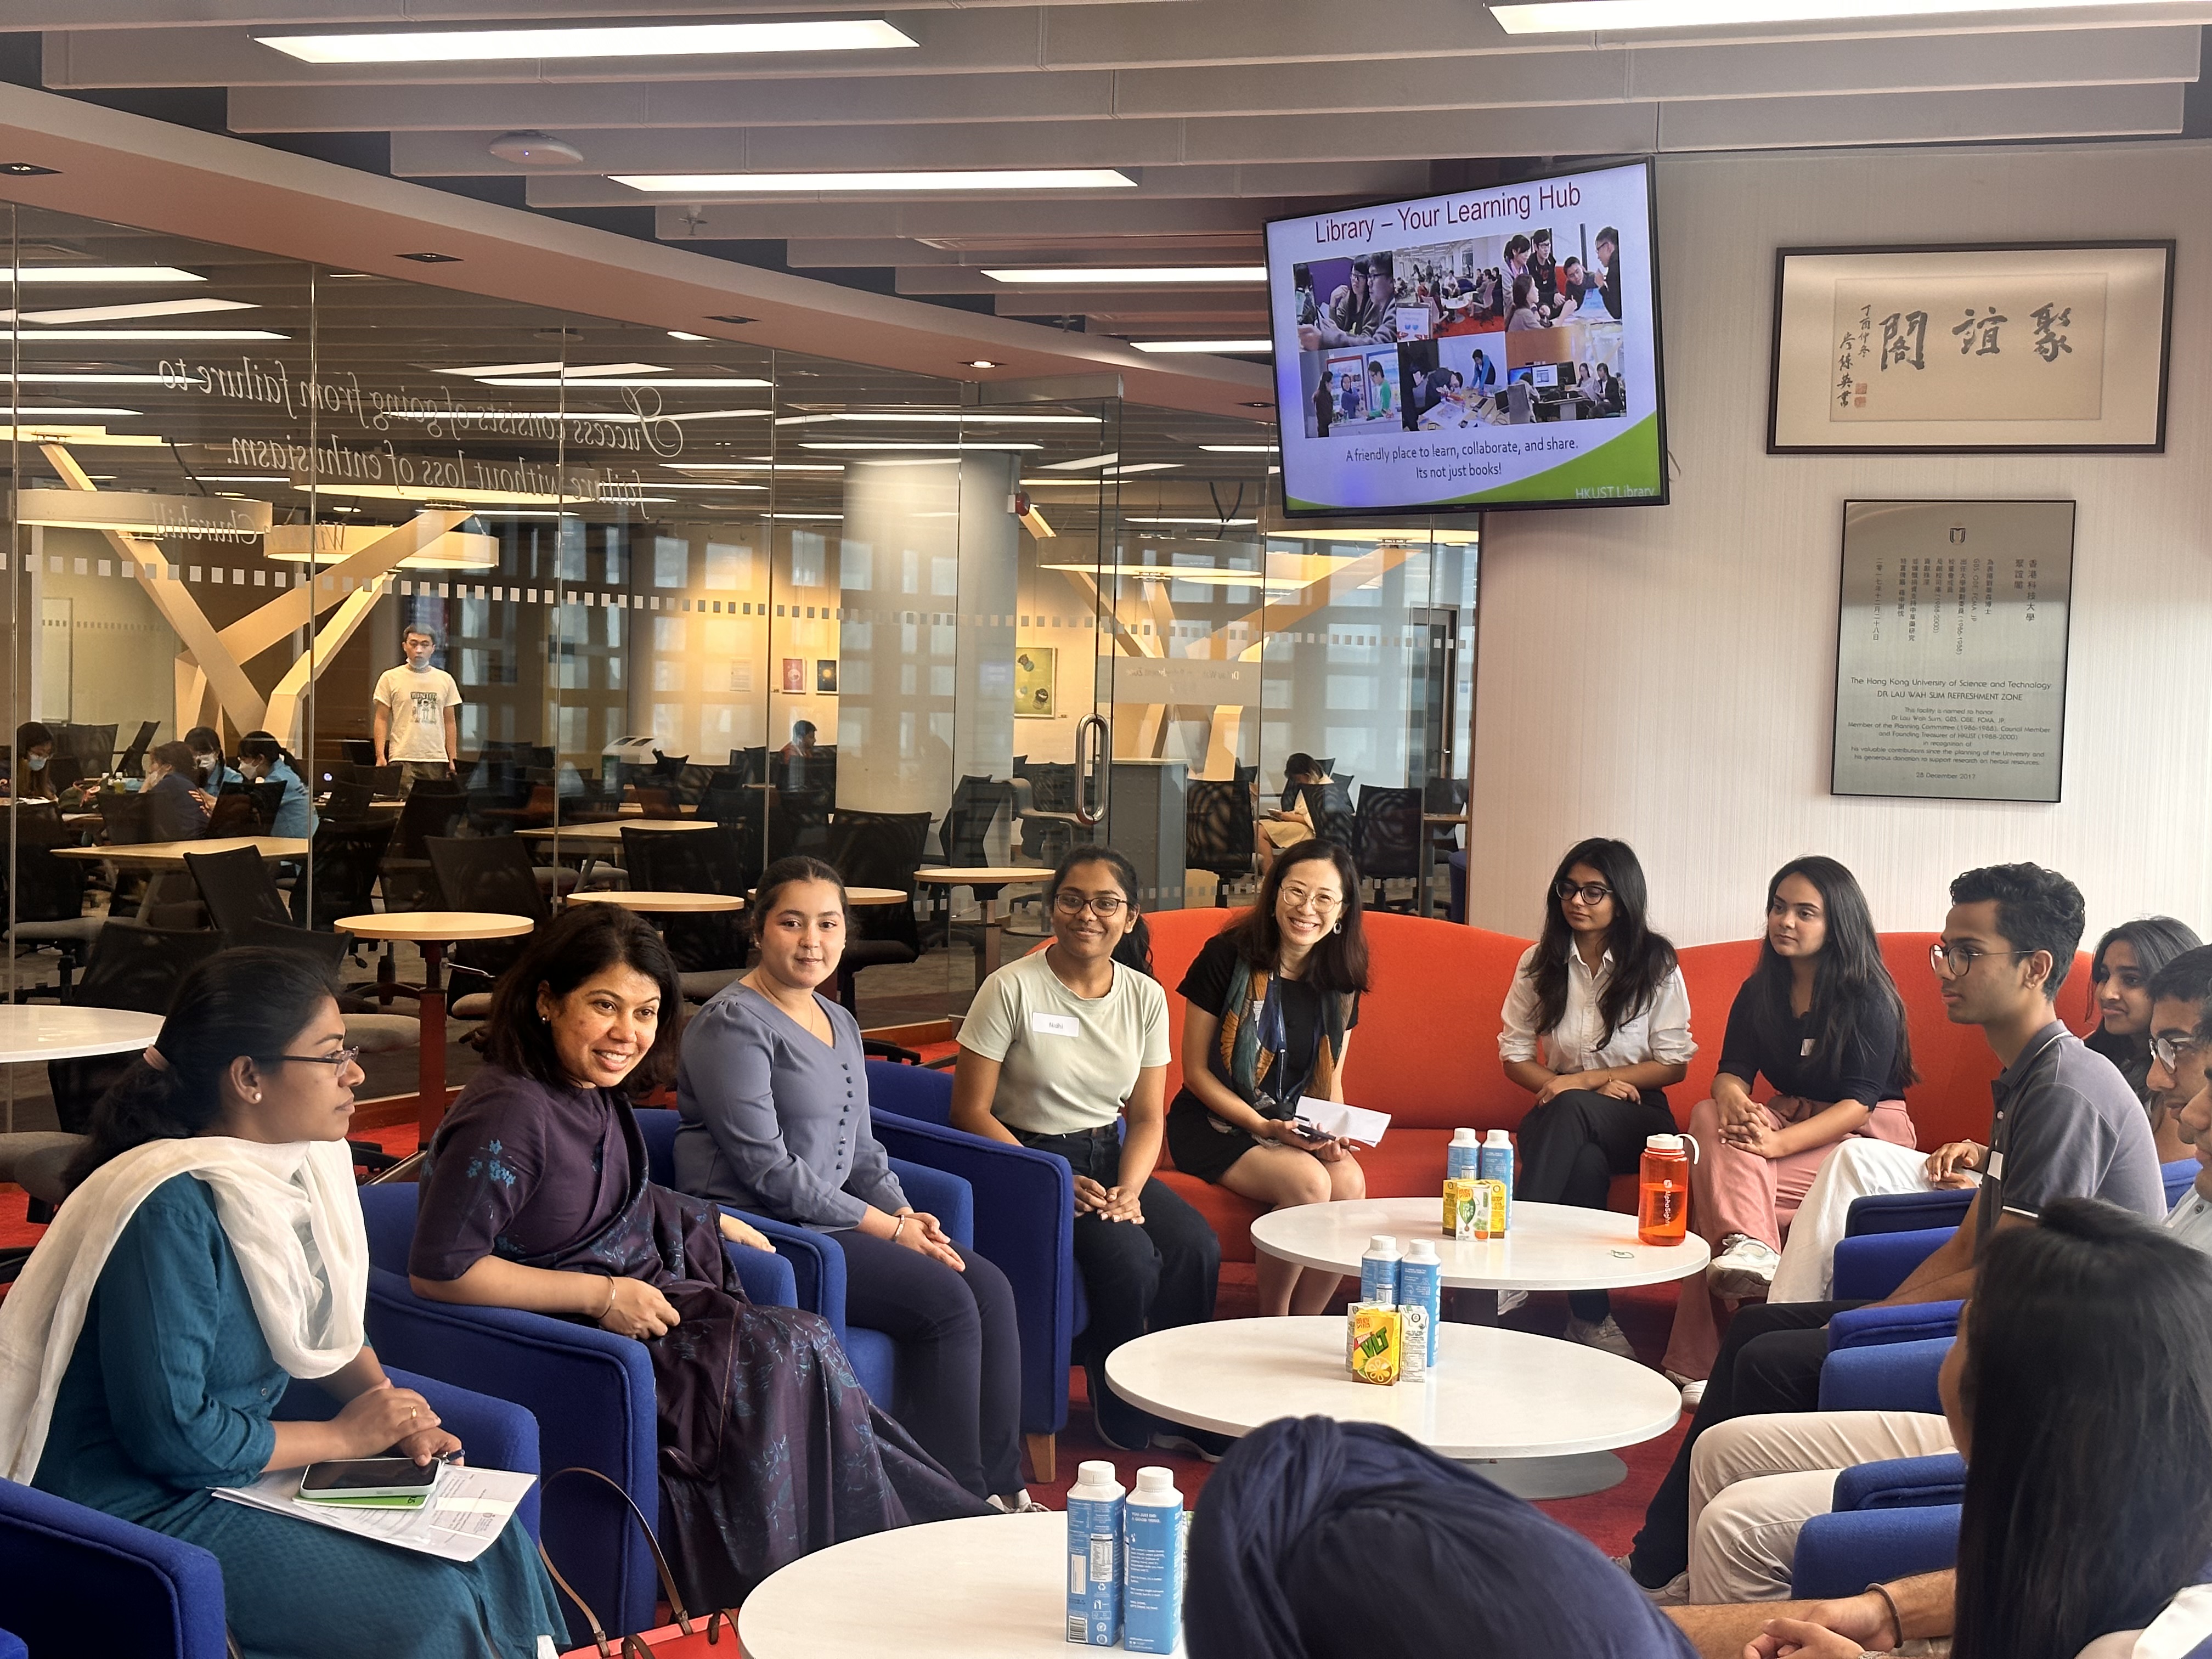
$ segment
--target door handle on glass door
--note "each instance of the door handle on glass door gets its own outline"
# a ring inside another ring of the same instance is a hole
[[[1078,775],[1074,814],[1078,823],[1086,827],[1096,826],[1106,815],[1108,805],[1108,757],[1110,752],[1110,729],[1106,720],[1094,712],[1085,716],[1079,723],[1075,736],[1075,754]],[[1096,805],[1091,805],[1095,787]],[[1086,744],[1091,751],[1086,761]]]

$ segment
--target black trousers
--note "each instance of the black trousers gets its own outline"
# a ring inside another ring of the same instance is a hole
[[[1094,1413],[1107,1412],[1122,1419],[1115,1440],[1136,1444],[1150,1427],[1125,1416],[1134,1410],[1109,1397],[1101,1369],[1108,1353],[1147,1332],[1204,1322],[1213,1318],[1220,1258],[1218,1238],[1201,1215],[1163,1182],[1148,1178],[1139,1197],[1145,1220],[1140,1224],[1107,1220],[1094,1212],[1078,1211],[1072,1248],[1089,1306],[1089,1323],[1077,1340],[1079,1357],[1091,1370]],[[1019,1135],[1024,1145],[1066,1158],[1073,1173],[1110,1188],[1119,1182],[1121,1145],[1111,1125],[1069,1135]]]
[[[1645,1090],[1638,1101],[1624,1101],[1592,1091],[1568,1091],[1528,1112],[1518,1127],[1516,1197],[1526,1201],[1605,1209],[1611,1177],[1636,1172],[1647,1137],[1677,1131],[1662,1091]],[[1605,1291],[1570,1292],[1570,1309],[1577,1317],[1595,1322],[1607,1316],[1611,1302]]]
[[[884,1404],[965,1490],[979,1498],[1012,1493],[1021,1486],[1019,1341],[1012,1290],[1000,1270],[975,1250],[962,1250],[966,1271],[957,1271],[915,1250],[851,1229],[828,1233],[843,1249],[847,1265],[848,1323],[884,1332],[897,1346],[901,1398]]]
[[[1866,1304],[1849,1301],[1778,1304],[1753,1303],[1741,1308],[1729,1328],[1690,1430],[1652,1499],[1630,1556],[1630,1570],[1639,1583],[1656,1589],[1686,1570],[1689,1552],[1688,1518],[1689,1472],[1692,1449],[1701,1434],[1716,1424],[1745,1416],[1817,1409],[1821,1369],[1828,1351],[1827,1323],[1836,1313]]]

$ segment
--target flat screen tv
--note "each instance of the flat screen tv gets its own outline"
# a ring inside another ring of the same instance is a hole
[[[1445,195],[1272,221],[1266,234],[1285,507],[1291,516],[1664,503],[1667,489],[1650,164],[1640,162]]]

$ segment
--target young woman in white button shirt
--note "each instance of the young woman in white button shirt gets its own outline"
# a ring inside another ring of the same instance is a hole
[[[1693,1054],[1688,998],[1672,944],[1647,927],[1646,880],[1633,850],[1618,840],[1592,838],[1569,849],[1548,889],[1543,934],[1522,958],[1504,1005],[1499,1048],[1506,1077],[1536,1097],[1518,1127],[1516,1195],[1520,1200],[1603,1209],[1612,1176],[1636,1171],[1646,1137],[1677,1130],[1662,1090],[1681,1080]],[[1571,1292],[1567,1337],[1632,1359],[1634,1351],[1612,1316],[1604,1291]]]

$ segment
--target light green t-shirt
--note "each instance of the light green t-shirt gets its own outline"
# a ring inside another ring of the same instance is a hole
[[[1002,1066],[992,1110],[1009,1127],[1029,1133],[1066,1134],[1112,1123],[1134,1088],[1142,1068],[1170,1065],[1172,1056],[1165,994],[1156,981],[1115,963],[1111,989],[1102,998],[1086,1000],[1066,989],[1039,951],[999,968],[979,988],[959,1033],[960,1045]]]

